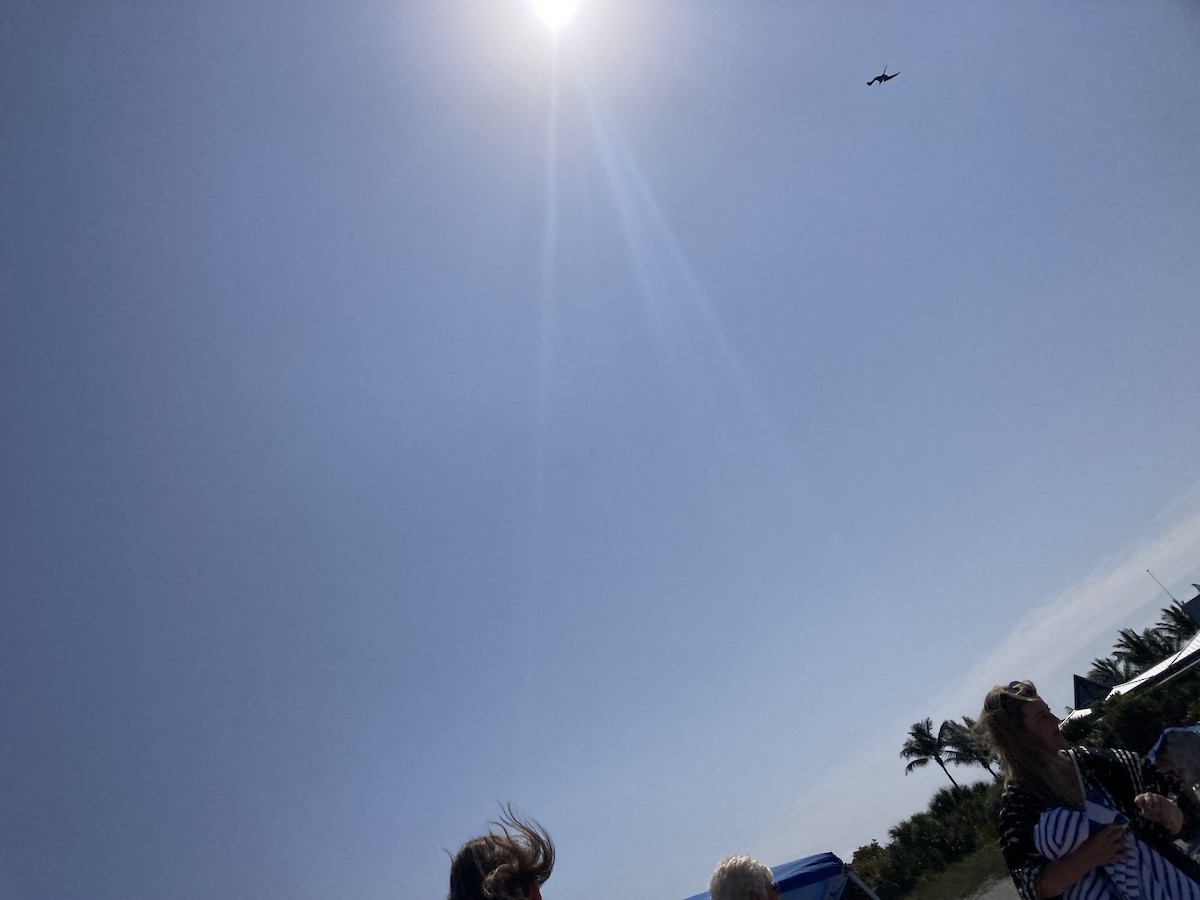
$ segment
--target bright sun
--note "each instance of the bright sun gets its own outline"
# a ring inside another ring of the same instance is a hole
[[[565,24],[575,13],[579,0],[532,0],[534,9],[540,18],[553,28],[557,28]]]

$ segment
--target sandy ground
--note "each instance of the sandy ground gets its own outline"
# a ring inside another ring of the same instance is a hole
[[[1019,900],[1019,896],[1010,877],[1006,875],[986,884],[978,891],[963,900]]]

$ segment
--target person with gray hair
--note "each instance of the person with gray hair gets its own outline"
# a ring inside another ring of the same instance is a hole
[[[743,855],[732,855],[725,858],[717,867],[710,880],[709,889],[711,900],[779,900],[779,893],[769,868],[751,857]]]

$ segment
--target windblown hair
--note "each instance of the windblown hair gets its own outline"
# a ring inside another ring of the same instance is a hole
[[[1006,784],[1018,783],[1052,799],[1064,801],[1073,806],[1080,802],[1074,776],[1064,768],[1057,753],[1046,749],[1031,737],[1025,723],[1025,711],[1029,703],[1039,699],[1035,685],[1030,681],[1013,681],[1007,685],[993,687],[987,694],[975,727],[977,731],[999,756],[1006,778]]]
[[[769,868],[750,857],[743,855],[732,855],[725,858],[717,867],[710,880],[709,891],[712,900],[767,900],[774,883],[772,874]]]
[[[527,900],[533,886],[543,884],[550,876],[555,862],[555,850],[549,835],[536,821],[526,821],[517,816],[509,805],[504,807],[498,820],[487,834],[473,839],[464,844],[453,858],[450,874],[450,889],[447,900]]]

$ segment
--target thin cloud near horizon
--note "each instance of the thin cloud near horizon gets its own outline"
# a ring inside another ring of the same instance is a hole
[[[1196,483],[1171,503],[1155,521],[1157,536],[1125,551],[1025,615],[1002,642],[970,670],[961,681],[962,687],[945,693],[931,705],[940,711],[975,706],[989,687],[1012,675],[1044,682],[1053,700],[1071,687],[1059,683],[1082,665],[1090,665],[1090,656],[1097,640],[1114,639],[1118,629],[1131,626],[1129,618],[1144,608],[1166,606],[1166,598],[1147,597],[1148,569],[1153,570],[1169,585],[1195,576],[1200,536],[1200,483]]]
[[[1054,702],[1070,690],[1069,676],[1086,663],[1096,642],[1129,625],[1129,618],[1156,601],[1145,599],[1146,568],[1155,571],[1168,586],[1195,577],[1197,549],[1200,545],[1200,481],[1171,502],[1155,521],[1155,536],[1119,554],[1024,616],[997,646],[958,680],[959,687],[941,693],[928,702],[910,707],[877,733],[882,736],[860,753],[827,772],[819,787],[796,797],[788,824],[763,836],[758,845],[775,851],[781,863],[791,847],[812,847],[811,853],[830,849],[845,855],[875,839],[886,842],[889,827],[923,808],[930,787],[919,779],[904,779],[896,752],[912,722],[928,717],[936,721],[974,714],[987,688],[1009,676],[1029,678],[1043,685]],[[895,766],[897,778],[881,787],[862,774]],[[806,810],[826,810],[819,823],[813,822]],[[844,810],[840,817],[827,811]]]

